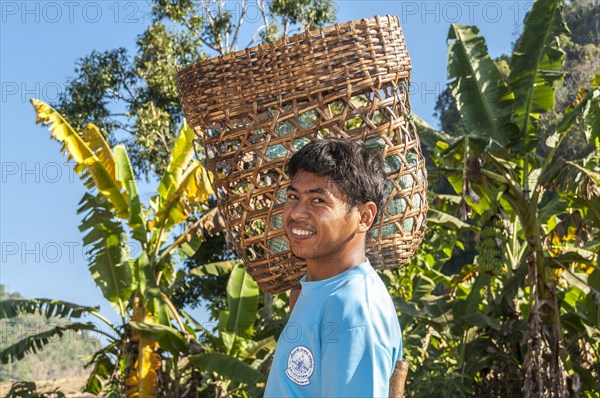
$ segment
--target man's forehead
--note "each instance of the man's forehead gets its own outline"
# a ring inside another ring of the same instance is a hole
[[[326,193],[340,197],[344,195],[336,183],[328,176],[321,176],[311,173],[303,171],[299,171],[292,179],[289,189],[300,191],[325,191],[322,193]]]

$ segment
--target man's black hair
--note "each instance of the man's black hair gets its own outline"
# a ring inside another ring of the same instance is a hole
[[[387,178],[382,157],[378,152],[367,149],[364,143],[345,139],[328,138],[313,141],[307,144],[292,156],[287,166],[287,173],[291,179],[299,172],[303,171],[324,177],[329,177],[346,196],[350,208],[371,201],[377,205],[377,213],[373,225],[379,219],[389,194],[387,187]]]

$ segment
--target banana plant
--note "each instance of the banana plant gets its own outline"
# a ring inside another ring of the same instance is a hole
[[[118,312],[123,326],[118,331],[118,341],[111,342],[93,356],[93,368],[85,391],[97,394],[109,387],[107,382],[113,373],[118,374],[121,383],[114,395],[132,397],[156,397],[160,392],[160,373],[165,359],[164,352],[169,350],[175,360],[195,338],[168,296],[175,279],[175,257],[184,245],[192,245],[197,249],[200,243],[197,234],[200,222],[189,223],[190,215],[197,210],[206,211],[205,205],[211,194],[210,176],[199,161],[193,159],[193,140],[196,136],[188,125],[184,124],[171,152],[170,162],[148,207],[141,202],[136,181],[126,149],[122,144],[111,148],[97,127],[90,123],[79,133],[55,110],[44,102],[35,99],[31,101],[37,115],[36,122],[49,126],[51,137],[62,144],[61,150],[73,163],[87,190],[77,211],[84,216],[79,229],[84,233],[83,242],[90,258],[89,269],[92,277],[106,299]],[[36,352],[48,342],[49,336],[35,336],[21,341],[2,352],[2,361],[13,361],[28,352]],[[98,316],[96,309],[74,309],[70,312],[64,306],[59,314],[69,317],[76,317],[85,312]],[[17,303],[3,303],[2,312],[8,314],[19,308],[37,308]],[[137,241],[143,249],[135,259],[127,246],[131,239]],[[69,328],[79,330],[90,328],[87,324],[73,323]],[[180,226],[185,227],[184,232],[177,236],[172,233]],[[48,301],[36,300],[38,307],[48,306]],[[56,329],[52,334],[61,334],[62,330]]]
[[[574,369],[560,339],[565,329],[562,304],[557,297],[569,294],[569,289],[557,290],[561,286],[579,286],[582,297],[591,300],[599,294],[598,286],[586,281],[596,281],[598,273],[598,220],[600,197],[599,150],[600,76],[590,86],[575,94],[573,103],[553,130],[542,132],[538,120],[541,114],[554,110],[554,89],[563,79],[564,53],[560,47],[560,36],[569,33],[562,17],[562,3],[558,0],[537,0],[525,20],[523,32],[511,57],[508,81],[504,81],[475,26],[451,25],[449,33],[448,78],[466,132],[453,136],[451,132],[438,132],[416,117],[420,132],[437,166],[449,171],[448,180],[460,198],[456,211],[462,220],[481,223],[475,262],[479,270],[479,278],[503,280],[504,290],[497,298],[508,302],[519,294],[527,298],[528,305],[519,309],[528,320],[525,357],[521,359],[524,396],[546,395],[561,396],[566,395],[568,372],[564,369]],[[578,118],[584,120],[592,154],[582,159],[561,159],[556,156],[557,150]],[[597,329],[598,306],[590,304],[584,326]],[[488,231],[496,227],[499,232],[495,239],[489,240]],[[543,143],[539,137],[550,137]]]
[[[265,381],[265,372],[263,368],[267,360],[274,352],[276,341],[273,335],[264,337],[257,341],[253,340],[260,298],[260,289],[245,270],[240,261],[232,260],[198,267],[194,272],[209,272],[230,273],[227,285],[227,309],[222,311],[219,317],[216,335],[207,330],[204,334],[208,342],[202,352],[189,357],[189,361],[197,368],[206,373],[207,383],[205,389],[215,389],[214,396],[242,396],[248,392],[252,395],[259,395],[261,387],[256,384]]]

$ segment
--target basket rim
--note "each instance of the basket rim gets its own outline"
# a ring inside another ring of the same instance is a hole
[[[386,15],[376,15],[372,17],[352,20],[345,22],[332,24],[327,26],[301,32],[288,36],[284,36],[272,42],[260,44],[255,46],[218,56],[213,57],[206,60],[200,61],[187,65],[177,67],[177,74],[195,69],[212,65],[216,65],[230,62],[232,59],[241,58],[250,54],[261,52],[267,49],[278,48],[286,46],[292,47],[296,45],[296,40],[310,36],[312,37],[323,36],[330,32],[345,28],[360,23],[373,24],[371,23],[381,24],[385,18],[388,23],[397,23],[398,29],[402,30],[399,18],[398,16],[388,14]],[[411,70],[411,64],[407,67]]]

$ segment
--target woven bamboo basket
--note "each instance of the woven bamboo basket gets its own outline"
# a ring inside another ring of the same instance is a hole
[[[296,151],[310,141],[330,137],[341,137],[365,142],[368,147],[381,152],[386,166],[391,194],[378,224],[373,226],[367,244],[367,254],[373,266],[380,268],[399,267],[411,257],[422,240],[427,208],[425,166],[415,126],[411,120],[408,88],[411,65],[398,17],[386,16],[348,22],[283,38],[277,41],[212,59],[180,69],[177,74],[177,85],[186,120],[203,140],[207,168],[214,173],[213,185],[230,239],[250,274],[265,291],[275,293],[294,287],[305,272],[305,263],[292,255],[283,227],[282,212],[289,180],[286,174],[286,163]]]

